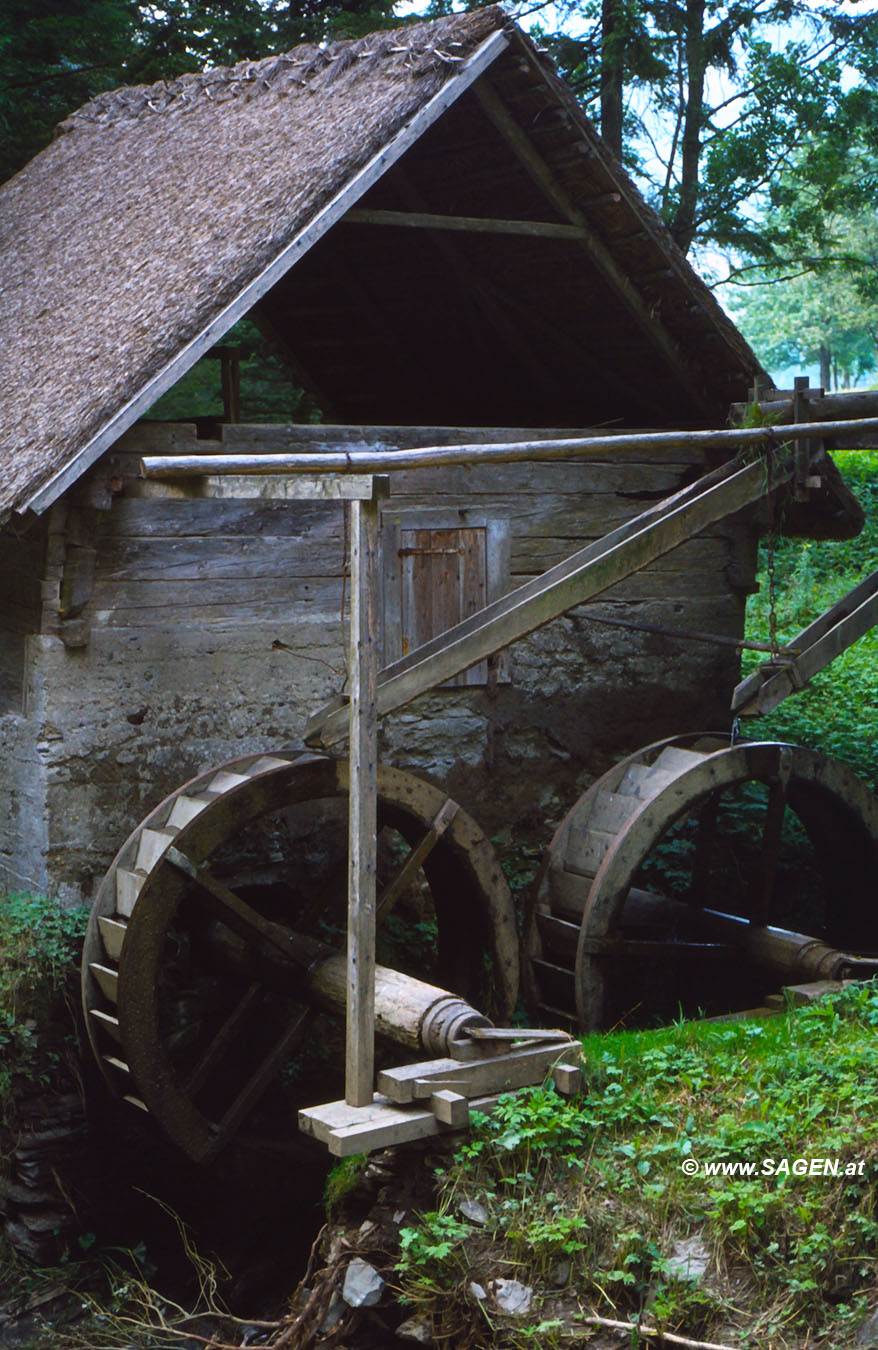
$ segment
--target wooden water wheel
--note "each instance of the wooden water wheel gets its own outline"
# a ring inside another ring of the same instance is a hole
[[[287,1147],[296,1136],[296,1108],[327,1096],[327,1083],[343,1066],[343,1028],[312,998],[313,970],[329,950],[343,951],[345,937],[347,761],[281,752],[245,756],[201,774],[158,805],[124,843],[99,889],[85,945],[82,992],[89,1034],[104,1075],[122,1097],[152,1114],[170,1137],[192,1157],[207,1161],[230,1143],[263,1150]],[[378,820],[384,872],[378,877],[379,961],[474,1001],[478,1008],[507,1019],[517,992],[518,948],[511,898],[493,849],[474,821],[441,791],[411,775],[384,765],[378,773]]]
[[[878,953],[878,803],[873,793],[845,766],[814,751],[778,743],[732,743],[728,736],[693,734],[652,744],[612,768],[581,797],[558,828],[535,886],[528,935],[527,983],[530,997],[545,1020],[565,1016],[584,1032],[632,1020],[744,1008],[760,1002],[766,987],[876,970],[876,963],[855,953]]]

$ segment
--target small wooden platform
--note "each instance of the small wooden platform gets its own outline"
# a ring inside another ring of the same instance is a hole
[[[299,1130],[325,1144],[333,1156],[344,1157],[467,1128],[471,1111],[490,1113],[502,1094],[540,1084],[549,1076],[562,1096],[573,1096],[582,1086],[581,1045],[575,1041],[529,1044],[504,1054],[472,1060],[434,1059],[381,1072],[377,1081],[381,1089],[366,1106],[353,1106],[342,1100],[300,1110]]]

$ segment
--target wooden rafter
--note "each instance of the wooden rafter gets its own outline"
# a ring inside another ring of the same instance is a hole
[[[712,410],[699,385],[698,379],[663,326],[653,317],[638,290],[570,197],[532,141],[522,129],[484,74],[472,87],[472,92],[488,118],[510,148],[537,187],[560,214],[583,231],[579,243],[603,279],[620,298],[634,320],[690,395],[700,412],[710,416]]]

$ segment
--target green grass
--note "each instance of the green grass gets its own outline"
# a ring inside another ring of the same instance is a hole
[[[586,1040],[587,1084],[583,1097],[567,1103],[549,1089],[506,1098],[478,1127],[439,1182],[438,1209],[405,1233],[398,1273],[404,1296],[433,1317],[440,1335],[475,1345],[497,1343],[467,1288],[470,1282],[499,1272],[529,1283],[537,1293],[530,1328],[519,1326],[516,1343],[542,1325],[540,1345],[553,1345],[553,1320],[570,1330],[587,1314],[645,1321],[696,1338],[713,1329],[726,1344],[753,1347],[815,1345],[853,1345],[853,1330],[865,1318],[878,1274],[878,1225],[874,1192],[878,1139],[875,1103],[878,1078],[878,988],[851,987],[834,999],[766,1022],[684,1023],[657,1031],[603,1035]],[[711,1253],[712,1271],[701,1283],[675,1278],[668,1263],[675,1242],[695,1232]],[[681,1164],[688,1158],[715,1163],[773,1163],[773,1175],[710,1178],[684,1175]],[[799,1158],[838,1159],[841,1166],[863,1164],[863,1175],[797,1176],[782,1165]],[[486,1229],[464,1222],[457,1205],[462,1197],[480,1200],[491,1217]],[[553,1292],[550,1281],[560,1262],[571,1262],[568,1293]]]

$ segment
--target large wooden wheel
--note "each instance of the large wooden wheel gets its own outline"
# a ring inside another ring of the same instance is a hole
[[[314,946],[345,947],[347,761],[281,753],[239,758],[195,778],[161,803],[125,841],[99,890],[85,942],[83,996],[91,1044],[108,1081],[125,1099],[151,1113],[173,1140],[195,1159],[210,1160],[232,1140],[248,1148],[283,1148],[295,1140],[297,1107],[339,1095],[343,1071],[343,1030],[339,1019],[313,1008],[304,993],[309,955]],[[397,881],[379,937],[378,960],[459,994],[500,1019],[507,1020],[517,992],[517,940],[511,898],[493,849],[472,819],[432,785],[385,765],[378,773],[379,893]]]
[[[754,1006],[770,984],[798,983],[793,959],[787,980],[766,974],[764,963],[754,959],[754,933],[778,928],[812,936],[815,942],[848,952],[878,952],[878,803],[873,793],[844,765],[810,750],[778,743],[731,743],[727,736],[680,736],[646,747],[607,772],[576,804],[559,827],[536,883],[529,920],[527,982],[530,997],[548,1019],[565,1015],[586,1032],[626,1020]],[[715,910],[741,921],[738,925],[711,918]]]

